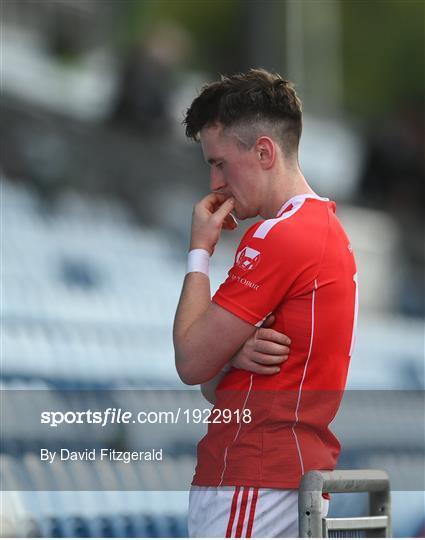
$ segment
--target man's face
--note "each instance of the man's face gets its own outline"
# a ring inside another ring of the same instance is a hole
[[[234,213],[238,219],[243,219],[257,216],[260,212],[262,197],[261,171],[256,155],[255,146],[248,151],[239,145],[235,136],[224,134],[221,125],[203,128],[200,133],[200,139],[205,160],[210,164],[210,187],[211,191],[222,193],[227,197],[233,197],[235,201]]]

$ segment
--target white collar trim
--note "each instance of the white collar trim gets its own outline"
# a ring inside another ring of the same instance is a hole
[[[304,194],[300,194],[293,197],[283,204],[283,205],[278,212],[276,216],[276,217],[280,217],[285,210],[292,204],[293,206],[297,206],[301,204],[307,199],[315,199],[323,201],[330,201],[328,200],[330,199],[321,197],[314,193],[308,193]]]

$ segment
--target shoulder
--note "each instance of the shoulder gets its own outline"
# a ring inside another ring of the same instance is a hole
[[[328,209],[327,204],[310,200],[279,217],[258,222],[248,230],[239,249],[249,247],[262,254],[268,254],[274,258],[288,260],[289,253],[295,262],[313,257],[320,256],[324,241],[327,237],[327,232],[329,225]]]
[[[294,251],[295,246],[299,245],[295,237],[297,236],[292,227],[288,227],[288,219],[275,218],[257,222],[248,229],[238,247],[235,258],[235,264],[244,269],[253,269],[257,264],[260,258],[264,258],[276,260],[287,257],[288,253]]]
[[[286,212],[281,217],[258,221],[249,228],[244,235],[240,244],[240,248],[249,245],[257,249],[258,246],[265,247],[272,249],[285,247],[289,249],[301,248],[315,244],[326,232],[329,226],[329,212],[334,213],[334,203],[317,201],[308,199],[301,204]]]
[[[269,242],[280,240],[285,240],[285,238],[292,238],[298,231],[302,231],[305,225],[305,212],[302,211],[302,208],[297,208],[285,213],[283,216],[265,220],[258,222],[254,227],[250,228],[247,232],[251,238]]]
[[[324,227],[326,228],[329,224],[329,213],[335,212],[335,203],[327,199],[317,200],[311,198],[303,201],[279,217],[265,221],[254,231],[254,236],[261,238],[265,238],[269,236],[284,236],[300,234],[314,236],[321,233]]]

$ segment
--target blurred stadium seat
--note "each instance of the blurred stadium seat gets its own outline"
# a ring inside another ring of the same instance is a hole
[[[177,474],[181,463],[177,460],[168,470],[169,476],[164,474],[163,491],[128,491],[128,489],[141,488],[143,483],[131,464],[126,469],[127,475],[134,475],[131,483],[114,469],[114,465],[108,463],[96,464],[78,463],[78,475],[66,474],[66,467],[52,465],[51,469],[42,467],[38,456],[28,452],[21,460],[5,454],[1,454],[1,472],[4,492],[2,505],[4,526],[10,536],[82,537],[86,536],[103,537],[187,537],[186,521],[187,493],[183,491],[172,491],[173,476]],[[194,462],[189,462],[192,470]],[[49,485],[50,491],[45,489]],[[75,473],[75,467],[71,470]]]
[[[2,243],[2,355],[1,390],[27,391],[26,406],[36,411],[41,408],[42,391],[48,391],[51,410],[72,409],[72,393],[64,390],[105,390],[115,406],[136,411],[140,405],[137,389],[170,389],[159,398],[154,392],[144,394],[146,409],[154,410],[161,406],[174,410],[180,401],[173,391],[183,388],[175,375],[171,327],[184,270],[184,261],[174,257],[175,250],[161,231],[134,225],[120,206],[67,196],[48,214],[29,189],[17,183],[1,182],[3,232]],[[143,476],[134,464],[119,465],[112,462],[82,462],[75,466],[53,463],[49,470],[41,466],[37,453],[43,433],[21,410],[19,395],[9,392],[8,404],[23,421],[16,424],[13,415],[4,414],[3,437],[1,449],[1,480],[4,487],[2,525],[8,536],[85,537],[178,537],[187,536],[186,517],[188,492],[179,491],[183,477],[190,480],[194,467],[194,446],[199,437],[199,428],[191,424],[183,434],[171,435],[166,444],[171,460],[158,469],[145,467]],[[353,405],[337,417],[334,427],[345,447],[338,467],[387,469],[395,486],[419,485],[417,474],[423,464],[420,423],[423,416],[419,394],[403,390],[423,390],[423,364],[420,356],[422,331],[421,323],[369,315],[359,322],[357,349],[350,368],[348,402],[357,390],[392,389],[399,393],[366,391],[361,399],[353,397]],[[51,433],[51,449],[69,446],[84,447],[90,435],[70,425],[64,430]],[[348,503],[352,514],[364,512],[363,499],[334,496],[329,516],[344,515]],[[411,490],[406,500],[398,497],[400,509],[394,509],[396,533],[398,519],[403,523],[404,500],[416,509],[422,493]],[[213,277],[213,288],[224,278],[230,254],[218,252]],[[120,433],[129,448],[139,447],[144,440],[142,430]],[[380,426],[380,446],[370,442],[371,420]],[[185,392],[193,407],[200,405],[198,392]],[[155,447],[156,436],[153,432],[149,444]],[[105,442],[111,433],[117,435],[113,430],[104,432]],[[415,523],[409,529],[414,535]]]
[[[178,284],[184,271],[182,262],[171,259],[169,246],[164,236],[148,229],[142,230],[128,222],[127,216],[116,207],[88,205],[70,196],[55,215],[46,218],[33,195],[27,190],[5,182],[1,184],[4,234],[2,276],[3,295],[2,316],[2,390],[27,391],[26,407],[38,408],[39,390],[48,390],[52,410],[69,409],[69,396],[60,392],[64,389],[137,388],[181,388],[174,374],[170,326],[178,296]],[[170,491],[177,485],[176,476],[183,466],[190,475],[194,468],[193,458],[180,458],[159,478],[141,477],[132,463],[118,468],[107,462],[91,464],[81,462],[70,470],[65,466],[42,467],[35,450],[40,439],[39,425],[34,425],[27,415],[16,413],[25,422],[17,424],[13,415],[4,415],[7,437],[2,441],[1,476],[4,490],[2,528],[11,536],[84,537],[149,537],[186,536],[187,492],[168,491],[165,505],[163,492],[140,491],[155,487]],[[81,433],[68,426],[67,432],[55,433],[58,447],[77,443]],[[22,402],[10,391],[7,398],[11,406],[22,407]],[[122,393],[121,398],[131,399],[131,393]]]

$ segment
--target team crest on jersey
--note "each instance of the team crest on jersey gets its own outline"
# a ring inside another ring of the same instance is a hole
[[[237,267],[241,268],[243,270],[252,270],[258,265],[260,257],[260,252],[256,250],[249,247],[246,247],[237,253],[235,262]]]

